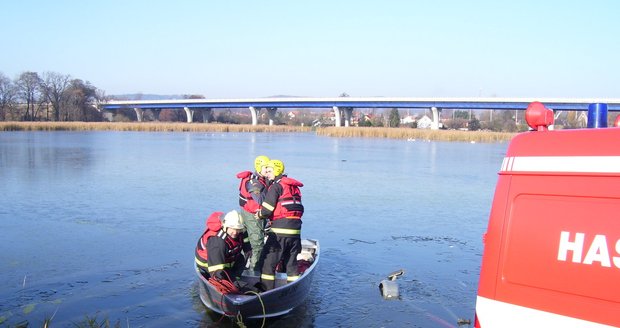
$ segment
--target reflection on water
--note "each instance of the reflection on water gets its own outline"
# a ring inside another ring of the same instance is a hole
[[[88,170],[92,162],[92,150],[89,144],[76,144],[69,142],[65,143],[63,141],[67,139],[51,133],[46,133],[44,134],[31,134],[24,140],[16,140],[9,137],[4,147],[0,148],[0,163],[3,169],[0,173],[0,177],[5,178],[16,178],[23,182],[31,181],[36,182],[50,175],[70,177],[81,173],[85,170]],[[64,143],[62,147],[55,147],[56,143]],[[18,141],[12,144],[11,141]]]
[[[53,315],[56,326],[67,326],[93,315],[129,326],[231,327],[231,321],[206,311],[197,297],[192,250],[210,212],[237,208],[237,172],[251,169],[254,157],[263,154],[283,160],[290,176],[305,183],[302,189],[306,210],[302,235],[321,240],[322,256],[306,303],[285,317],[267,320],[267,327],[455,327],[459,318],[472,319],[482,247],[481,236],[485,229],[498,170],[505,151],[506,144],[478,144],[351,138],[344,139],[321,137],[310,134],[91,132],[0,132],[0,228],[4,235],[0,240],[0,323],[13,325],[25,320],[36,326]],[[377,285],[388,273],[403,268],[406,273],[398,279],[401,299],[386,301],[381,296]],[[261,321],[245,323],[251,327],[260,327]]]

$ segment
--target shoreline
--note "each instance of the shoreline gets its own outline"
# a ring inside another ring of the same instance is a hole
[[[485,131],[434,130],[407,128],[361,127],[313,127],[278,125],[274,126],[262,125],[208,123],[122,122],[22,122],[12,121],[10,122],[0,122],[0,132],[7,131],[133,131],[156,132],[246,132],[269,133],[300,132],[314,132],[320,136],[334,137],[377,138],[402,139],[409,141],[431,141],[482,142],[489,143],[510,141],[517,133]]]

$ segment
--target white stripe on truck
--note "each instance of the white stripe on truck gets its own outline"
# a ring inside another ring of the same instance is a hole
[[[582,173],[620,173],[620,156],[520,156],[518,157],[505,157],[501,167],[501,171],[508,172],[512,171],[529,172],[559,172]]]
[[[481,328],[513,328],[536,327],[582,327],[603,328],[614,327],[606,325],[566,316],[525,307],[477,296],[476,307],[476,315]]]

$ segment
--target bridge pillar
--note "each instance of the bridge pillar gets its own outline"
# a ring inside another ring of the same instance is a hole
[[[187,119],[187,123],[192,123],[193,121],[193,110],[191,110],[187,107],[185,107],[183,108],[186,113]]]
[[[438,130],[439,128],[439,115],[441,111],[441,109],[437,109],[436,107],[431,107],[432,118],[431,129],[432,130]]]
[[[335,125],[336,127],[340,127],[341,125],[341,118],[340,111],[339,107],[335,106],[333,106],[333,110],[335,114]]]
[[[269,124],[270,126],[274,125],[274,121],[276,112],[277,112],[277,108],[273,107],[269,108],[267,108],[268,115],[269,119]]]
[[[143,120],[143,110],[140,108],[133,108],[135,112],[137,117],[137,121],[140,122],[144,121]]]
[[[344,117],[344,123],[345,127],[347,127],[351,126],[351,121],[353,109],[352,107],[343,107]]]
[[[202,110],[201,108],[202,120],[203,118],[203,123],[209,123],[209,119],[211,115],[212,111],[212,109],[210,108],[203,108]]]
[[[104,118],[104,119],[110,122],[112,122],[114,118],[114,114],[118,111],[114,109],[112,110],[104,110],[103,109],[102,114]]]
[[[257,113],[256,109],[252,106],[250,106],[249,109],[251,114],[252,120],[252,125],[255,126],[257,125]]]
[[[159,116],[161,112],[161,109],[151,109],[153,116],[154,120],[159,121]]]

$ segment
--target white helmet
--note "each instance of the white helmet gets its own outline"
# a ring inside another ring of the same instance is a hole
[[[244,225],[243,220],[241,216],[236,210],[232,210],[225,215],[223,222],[223,226],[226,228],[231,228],[240,230],[244,229]]]

